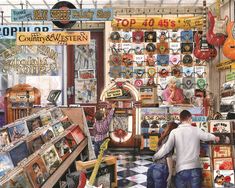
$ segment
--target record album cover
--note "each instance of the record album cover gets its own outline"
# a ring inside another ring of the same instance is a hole
[[[0,155],[0,178],[5,175],[8,171],[14,168],[14,165],[13,165],[12,161],[8,152],[1,152]]]
[[[17,122],[13,125],[10,127],[8,127],[8,131],[10,138],[11,142],[18,140],[23,137],[27,135],[29,132],[29,131],[24,121],[21,121]]]
[[[56,136],[61,135],[59,134],[63,133],[64,129],[62,123],[60,122],[58,122],[52,125],[52,127],[53,131],[55,135]]]
[[[25,172],[26,172],[31,182],[34,187],[34,188],[38,188],[46,181],[49,176],[49,173],[48,173],[44,162],[40,156],[36,156],[35,158],[30,161],[30,162],[26,164],[25,168]]]
[[[21,141],[14,145],[15,146],[9,149],[9,153],[11,157],[12,161],[15,167],[16,166],[17,166],[18,163],[21,162],[21,161],[29,156],[29,153],[26,142],[25,141]]]
[[[53,137],[55,137],[52,127],[51,127],[47,129],[42,132],[41,136],[44,142],[45,143],[49,142]]]
[[[59,157],[57,152],[53,144],[52,146],[51,146],[45,150],[44,150],[42,154],[42,158],[45,163],[47,169],[50,174],[51,174],[60,166],[61,160]]]
[[[40,114],[40,116],[41,122],[43,126],[48,125],[50,123],[52,123],[52,119],[51,115],[49,111],[45,112],[47,113]]]
[[[203,188],[211,188],[212,186],[212,174],[210,170],[203,170],[202,175],[203,178],[202,185]]]
[[[211,161],[209,157],[201,157],[200,159],[203,170],[211,170]]]
[[[2,186],[2,188],[33,188],[33,187],[28,178],[26,174],[21,170],[16,174],[12,175]]]
[[[39,135],[34,135],[36,136],[33,136],[27,140],[28,147],[29,151],[31,154],[40,149],[41,147],[44,143],[44,142],[43,138]]]
[[[7,130],[6,128],[2,128],[1,130],[0,128],[0,150],[4,147],[10,143],[10,141]]]
[[[221,145],[213,145],[212,148],[212,153],[214,158],[230,157],[231,157],[232,152],[231,150],[231,146]]]
[[[59,140],[60,141],[55,142],[55,144],[54,145],[59,156],[62,160],[64,160],[69,156],[72,151],[72,148],[70,148],[70,145],[69,145],[67,140],[66,137],[64,137]]]
[[[217,188],[224,187],[222,188],[227,187],[234,187],[234,171],[232,170],[214,170],[214,186]]]
[[[66,137],[66,141],[68,145],[72,150],[72,151],[77,147],[77,143],[74,138],[70,131],[68,131],[65,137]]]
[[[222,121],[210,121],[210,132],[213,133],[228,133],[232,132],[230,130],[230,122],[228,121],[224,121],[220,120]]]
[[[214,140],[214,144],[222,144],[220,145],[224,144],[224,145],[228,144],[232,144],[232,137],[230,133],[213,133],[214,135],[220,138],[219,142],[215,142]]]
[[[82,131],[78,125],[73,125],[75,126],[71,126],[66,130],[70,131],[70,132],[78,145],[85,137]]]
[[[213,169],[216,170],[233,170],[233,162],[232,158],[214,158],[213,161]]]
[[[60,108],[54,107],[56,108],[52,108],[50,111],[51,115],[53,120],[58,120],[64,116],[62,110]]]
[[[33,132],[34,131],[38,128],[43,126],[43,125],[39,116],[35,117],[34,117],[26,120],[26,122],[29,132]]]

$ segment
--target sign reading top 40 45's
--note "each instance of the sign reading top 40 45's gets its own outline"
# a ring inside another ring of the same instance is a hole
[[[113,18],[113,10],[110,8],[106,8],[102,9],[69,9],[65,10],[59,9],[51,9],[53,10],[47,9],[12,9],[11,12],[11,20],[12,22],[31,21],[111,21]]]

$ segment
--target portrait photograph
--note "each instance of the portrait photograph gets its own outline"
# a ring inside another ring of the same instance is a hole
[[[38,128],[43,126],[42,122],[41,121],[40,116],[36,117],[34,117],[26,120],[26,122],[29,132],[33,132],[34,131]]]

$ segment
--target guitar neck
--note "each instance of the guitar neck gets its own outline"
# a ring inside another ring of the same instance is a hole
[[[207,10],[206,4],[206,0],[203,0],[203,35],[205,35],[206,31],[206,8]]]
[[[216,15],[217,19],[221,20],[220,19],[220,0],[216,0],[216,6],[215,11],[216,9]]]
[[[95,180],[97,173],[99,169],[99,167],[101,163],[103,155],[103,152],[101,152],[98,157],[97,161],[91,175],[89,179],[89,185],[94,185]]]

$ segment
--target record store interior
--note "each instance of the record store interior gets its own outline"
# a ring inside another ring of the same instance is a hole
[[[153,188],[212,188],[235,187],[235,28],[235,0],[229,0],[19,0],[0,0],[0,188]]]

